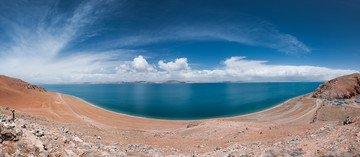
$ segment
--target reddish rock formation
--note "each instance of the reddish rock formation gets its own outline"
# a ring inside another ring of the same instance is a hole
[[[14,89],[25,91],[27,90],[39,92],[45,92],[47,91],[43,88],[31,84],[26,82],[19,79],[9,77],[2,75],[0,75],[0,87],[1,89],[5,88]]]
[[[344,76],[333,79],[323,84],[318,88],[317,88],[313,94],[313,97],[316,98],[337,99],[347,99],[359,96],[360,94],[360,75],[359,73],[355,73],[353,74]]]

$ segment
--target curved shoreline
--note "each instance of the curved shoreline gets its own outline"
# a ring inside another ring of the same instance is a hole
[[[240,115],[228,116],[221,117],[207,118],[201,119],[185,120],[167,119],[153,118],[138,116],[128,114],[124,113],[121,113],[104,108],[101,107],[91,103],[83,99],[72,95],[60,93],[56,93],[59,94],[64,95],[72,97],[76,99],[78,99],[91,106],[101,110],[115,114],[121,115],[122,116],[126,116],[134,118],[150,120],[161,121],[176,121],[180,122],[199,121],[217,119],[226,119],[237,118],[254,115],[257,114],[271,110],[282,106],[291,100],[294,99],[310,94],[311,92],[306,94],[305,94],[288,99],[283,102],[273,106],[272,107],[257,111]]]
[[[250,116],[256,114],[257,114],[268,111],[274,109],[278,107],[280,107],[292,100],[297,98],[305,96],[309,94],[314,93],[312,92],[298,96],[288,99],[285,101],[279,104],[263,110],[254,112],[252,113],[250,113],[242,115],[230,117],[224,117],[227,118],[232,118],[244,116]]]

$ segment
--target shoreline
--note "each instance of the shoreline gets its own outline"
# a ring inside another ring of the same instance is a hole
[[[242,115],[230,117],[225,117],[228,118],[233,118],[243,116],[250,116],[256,114],[257,114],[268,111],[274,109],[278,107],[280,107],[292,100],[297,98],[305,96],[314,92],[309,92],[311,93],[304,94],[299,96],[293,97],[289,99],[288,99],[285,101],[279,104],[263,110],[255,112]]]
[[[138,116],[121,113],[104,108],[101,107],[91,103],[83,99],[72,95],[54,92],[55,93],[72,97],[81,101],[82,101],[87,104],[98,109],[115,114],[122,115],[120,116],[125,116],[135,118],[148,120],[163,121],[175,121],[182,122],[201,121],[219,119],[224,119],[239,118],[247,116],[249,116],[257,114],[271,110],[282,106],[288,102],[294,99],[313,93],[314,92],[310,92],[305,94],[290,98],[281,103],[275,105],[269,108],[266,108],[266,109],[240,115],[230,116],[219,117],[211,118],[197,119],[189,120],[185,120],[167,119],[153,118]]]

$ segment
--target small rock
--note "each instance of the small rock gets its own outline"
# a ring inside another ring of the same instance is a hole
[[[82,147],[87,148],[91,148],[91,146],[87,144],[83,144]]]
[[[39,137],[43,137],[45,135],[44,132],[40,132],[42,133],[37,133],[36,136]]]
[[[300,148],[298,149],[296,149],[289,153],[290,156],[299,156],[304,153],[302,149]]]
[[[101,156],[110,156],[110,154],[109,153],[104,151],[104,152],[101,153]]]
[[[79,138],[80,137],[75,137],[74,140],[74,141],[82,143],[84,141]]]
[[[12,129],[15,128],[15,124],[13,123],[7,123],[3,124],[4,127],[8,129]]]
[[[65,150],[66,154],[69,156],[77,156],[72,150],[66,149]]]
[[[14,132],[16,132],[16,136],[22,136],[23,135],[23,131],[20,129],[18,129]]]
[[[11,141],[15,139],[16,137],[17,136],[11,133],[4,133],[2,134],[1,135],[1,139],[3,139],[5,141]]]
[[[235,151],[237,152],[232,152],[227,156],[230,157],[247,157],[247,155],[244,155],[239,152]]]
[[[98,136],[97,139],[101,140],[101,136]]]
[[[64,142],[65,144],[69,144],[70,140],[69,138],[65,139]]]

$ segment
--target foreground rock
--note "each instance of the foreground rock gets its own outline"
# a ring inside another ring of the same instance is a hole
[[[330,99],[349,99],[355,97],[360,96],[360,75],[359,73],[355,73],[353,74],[344,76],[333,79],[323,84],[317,89],[315,91],[313,94],[314,99],[315,98]]]

